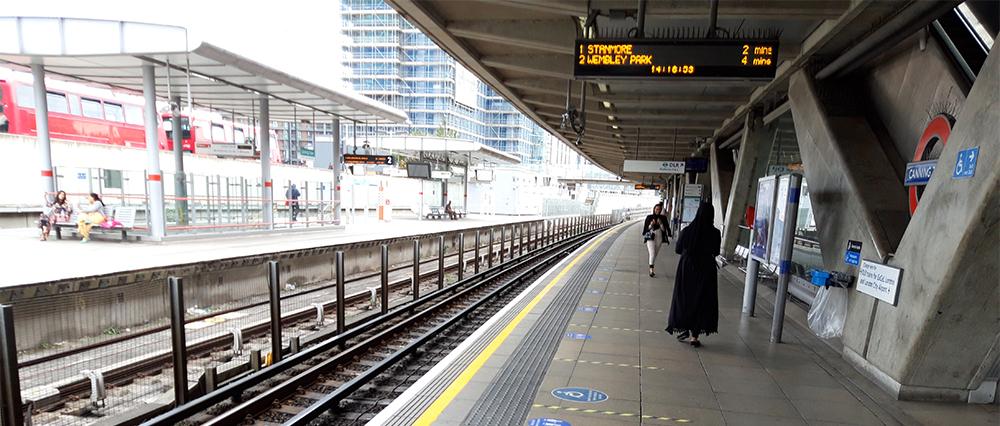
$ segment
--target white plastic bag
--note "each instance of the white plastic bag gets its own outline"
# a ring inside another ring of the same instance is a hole
[[[830,338],[842,336],[848,305],[848,297],[847,290],[839,287],[823,287],[819,291],[808,313],[807,318],[809,326],[818,337],[823,338]]]

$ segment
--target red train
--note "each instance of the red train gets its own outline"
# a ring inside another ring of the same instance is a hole
[[[144,109],[142,97],[73,83],[47,79],[47,100],[49,116],[49,132],[51,138],[138,148],[145,148]],[[35,136],[37,132],[35,118],[35,98],[30,74],[8,70],[0,69],[0,133]],[[213,153],[213,145],[227,144],[243,146],[253,145],[250,126],[238,124],[222,119],[221,114],[196,110],[193,121],[188,115],[182,115],[183,149],[188,152]],[[172,150],[170,113],[160,114],[158,138],[159,149]],[[248,155],[239,155],[248,157],[259,156],[254,146]],[[158,101],[158,109],[167,112],[168,106]],[[245,150],[225,149],[227,155]]]

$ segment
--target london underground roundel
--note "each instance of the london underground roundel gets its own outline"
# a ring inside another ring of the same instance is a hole
[[[916,162],[927,160],[937,145],[945,146],[950,135],[954,121],[954,118],[946,114],[938,114],[929,122],[920,138],[914,153],[913,161]],[[913,186],[909,186],[909,210],[911,215],[915,212],[920,196],[923,191],[923,187]]]

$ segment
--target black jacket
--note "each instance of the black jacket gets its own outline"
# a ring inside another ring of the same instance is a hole
[[[642,232],[643,235],[652,230],[661,233],[661,242],[667,242],[666,238],[673,237],[672,233],[670,229],[670,220],[664,215],[658,215],[660,222],[663,226],[661,227],[653,222],[657,215],[651,214],[646,217],[643,227]]]

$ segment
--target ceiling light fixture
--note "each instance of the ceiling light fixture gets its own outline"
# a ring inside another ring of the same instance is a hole
[[[603,101],[602,103],[605,108],[610,109],[611,109],[612,105],[611,102],[607,101]]]

